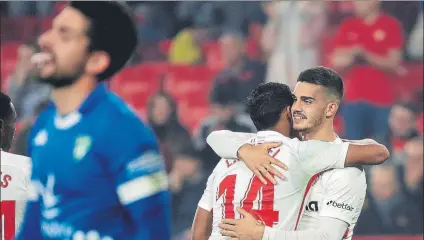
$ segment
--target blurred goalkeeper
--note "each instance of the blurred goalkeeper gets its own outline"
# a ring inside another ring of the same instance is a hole
[[[52,28],[39,37],[40,52],[33,56],[32,61],[38,70],[41,80],[53,87],[53,102],[38,118],[31,131],[29,143],[29,152],[33,162],[33,167],[29,202],[22,231],[18,234],[18,239],[29,240],[46,239],[95,240],[170,240],[170,201],[167,186],[167,178],[155,136],[118,97],[111,93],[102,83],[120,70],[129,59],[137,44],[136,30],[129,11],[124,4],[110,1],[80,1],[70,3],[53,21]]]

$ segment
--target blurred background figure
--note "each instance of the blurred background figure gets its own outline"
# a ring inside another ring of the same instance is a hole
[[[10,15],[15,17],[19,16],[36,15],[34,16],[44,17],[50,15],[52,11],[54,4],[53,2],[47,1],[11,1],[8,5],[8,12]]]
[[[409,140],[419,135],[418,131],[416,127],[417,117],[417,111],[413,105],[409,104],[396,103],[391,109],[388,121],[389,126],[389,130],[386,135],[382,135],[376,136],[376,139],[386,146],[387,146],[392,155],[395,162],[399,160],[399,155],[403,150],[405,143]]]
[[[201,122],[200,126],[194,141],[196,148],[200,152],[203,157],[204,162],[203,166],[208,173],[212,172],[220,158],[215,153],[206,142],[206,137],[213,131],[226,129],[238,132],[255,132],[256,130],[250,118],[239,108],[240,104],[239,100],[235,94],[232,94],[237,85],[238,80],[233,78],[226,81],[227,86],[218,86],[223,89],[218,90],[215,95],[211,96],[210,116]]]
[[[49,102],[50,101],[46,101],[44,102],[40,102],[38,106],[35,107],[34,111],[34,115],[21,123],[22,124],[20,128],[20,130],[16,137],[15,144],[13,147],[13,152],[17,153],[16,154],[29,157],[28,147],[28,143],[30,131],[32,126],[35,122],[38,115],[48,106]]]
[[[303,70],[319,65],[319,43],[326,25],[326,7],[324,2],[318,1],[270,1],[262,3],[264,10],[268,17],[268,21],[264,29],[261,44],[268,62],[267,81],[280,82],[289,85],[292,89],[296,83],[297,75]]]
[[[242,107],[245,100],[250,93],[256,86],[264,81],[265,72],[265,68],[264,64],[256,60],[253,60],[246,56],[245,50],[245,37],[239,32],[225,32],[220,39],[221,50],[225,67],[221,72],[217,73],[217,76],[213,84],[212,98],[219,98],[218,95],[231,95],[236,103]],[[228,89],[233,89],[232,91],[228,91]]]
[[[412,31],[409,40],[407,47],[408,54],[411,59],[418,60],[422,60],[424,56],[423,53],[423,42],[424,22],[423,11],[421,11]]]
[[[47,101],[50,97],[51,90],[49,86],[38,81],[37,81],[30,59],[33,54],[39,51],[39,48],[34,40],[23,44],[19,46],[17,63],[13,74],[11,77],[8,93],[15,105],[18,116],[18,121],[22,121],[24,122],[31,118],[35,115],[35,108],[41,103]]]
[[[197,206],[198,202],[202,195],[207,181],[208,176],[202,168],[202,162],[200,161],[200,157],[195,149],[190,146],[183,151],[178,154],[175,160],[173,169],[170,175],[170,187],[172,194],[173,231],[173,236],[184,238],[191,236],[191,228],[195,213],[196,208],[192,206]]]
[[[202,62],[202,53],[200,45],[199,46],[200,36],[202,30],[197,30],[193,28],[185,28],[178,33],[175,37],[173,42],[170,48],[169,58],[169,62],[173,64],[197,64]]]
[[[361,215],[361,217],[356,227],[356,232],[363,234],[377,235],[380,234],[384,235],[397,234],[418,234],[423,232],[423,220],[422,213],[419,205],[415,203],[411,197],[403,193],[398,181],[398,177],[395,169],[390,165],[384,165],[372,168],[370,179],[370,189],[373,197],[371,201],[369,200]]]
[[[423,182],[424,178],[423,169],[424,160],[423,155],[423,136],[412,139],[405,144],[405,158],[403,163],[400,167],[400,174],[401,178],[400,180],[405,193],[411,197],[419,207],[420,213],[423,209]]]
[[[350,139],[370,137],[388,146],[393,156],[384,169],[368,170],[368,199],[354,235],[381,234],[412,235],[422,231],[412,223],[423,207],[423,170],[422,136],[424,131],[423,98],[423,1],[359,1],[250,1],[238,2],[184,1],[180,2],[134,1],[128,2],[136,15],[137,33],[140,41],[127,67],[111,79],[107,86],[126,101],[140,117],[144,118],[158,137],[161,151],[165,159],[173,193],[173,236],[179,240],[187,240],[194,201],[204,188],[204,177],[209,175],[219,159],[206,143],[206,138],[211,131],[221,129],[249,132],[256,131],[251,121],[244,113],[246,96],[261,82],[275,81],[293,85],[299,72],[305,68],[322,65],[335,69],[342,75],[346,92],[341,113],[335,117],[335,130],[339,136]],[[15,105],[18,116],[16,140],[12,152],[27,155],[28,133],[40,111],[49,104],[51,88],[36,82],[30,67],[30,56],[39,49],[34,40],[51,27],[53,18],[66,6],[67,2],[32,2],[2,1],[0,5],[1,75],[1,90],[8,93]],[[394,205],[392,199],[398,199],[416,206],[416,211],[404,220],[403,216],[412,209],[408,206],[399,205],[398,210],[389,207],[386,214],[382,209]],[[373,185],[390,185],[394,185],[383,194]],[[389,221],[382,221],[385,216],[389,216]]]
[[[172,169],[173,161],[177,155],[182,153],[183,151],[191,146],[191,138],[187,130],[180,122],[178,116],[176,103],[172,96],[164,92],[159,92],[151,97],[149,104],[148,119],[149,124],[158,138],[161,149],[165,152],[165,161],[168,173]]]
[[[345,104],[343,109],[346,131],[346,138],[351,139],[360,139],[366,137],[386,134],[388,130],[387,120],[390,110],[390,105],[395,101],[394,90],[391,84],[394,75],[398,74],[399,68],[402,60],[403,30],[398,20],[382,12],[380,8],[381,2],[377,0],[354,1],[354,9],[355,17],[344,20],[339,27],[336,39],[336,46],[331,61],[332,67],[344,73],[346,84]]]

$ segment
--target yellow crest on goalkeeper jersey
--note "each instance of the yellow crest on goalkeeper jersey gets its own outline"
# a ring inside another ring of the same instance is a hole
[[[90,149],[92,144],[92,140],[91,137],[87,136],[78,136],[75,142],[74,152],[73,150],[74,159],[78,161],[82,160],[88,152]]]

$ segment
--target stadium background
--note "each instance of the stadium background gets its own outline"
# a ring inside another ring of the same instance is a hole
[[[265,81],[266,71],[273,72],[274,79],[293,86],[293,80],[300,70],[308,64],[331,66],[331,54],[337,46],[341,25],[345,19],[354,14],[354,5],[351,1],[335,2],[288,2],[264,4],[257,2],[150,2],[132,1],[131,5],[137,17],[140,42],[138,49],[128,66],[111,80],[109,87],[128,102],[154,130],[158,137],[165,157],[173,194],[174,239],[183,239],[188,234],[197,202],[203,192],[205,181],[218,159],[205,144],[205,139],[209,132],[220,129],[228,129],[236,131],[254,131],[252,124],[243,112],[243,98],[257,83]],[[386,130],[377,132],[369,128],[362,133],[361,137],[372,137],[389,146],[393,157],[386,163],[394,171],[368,171],[368,197],[356,230],[356,236],[385,236],[377,238],[357,237],[353,239],[391,239],[410,240],[421,239],[406,236],[422,235],[423,189],[423,114],[422,110],[423,96],[423,2],[382,2],[382,11],[396,18],[403,28],[403,46],[404,60],[392,80],[387,82],[395,91],[396,100],[390,104],[390,114],[382,119],[358,114],[359,118],[350,121],[366,121],[365,125],[374,121],[383,126],[389,122]],[[25,154],[28,130],[37,114],[47,104],[50,88],[35,83],[28,69],[29,57],[36,49],[34,41],[39,34],[50,26],[52,18],[63,8],[66,2],[1,2],[1,89],[11,95],[19,114],[18,135],[15,140],[14,152]],[[279,26],[277,34],[285,41],[279,41],[270,49],[265,36],[273,23]],[[375,95],[385,95],[385,86],[378,86],[369,82],[354,91],[367,91],[370,87]],[[347,138],[344,123],[348,115],[341,114],[337,117],[336,130],[339,135]],[[277,53],[289,60],[277,62],[277,71],[268,66]],[[376,106],[372,99],[362,101],[367,106]],[[354,128],[364,126],[358,123],[348,125]],[[229,65],[232,60],[241,64]]]

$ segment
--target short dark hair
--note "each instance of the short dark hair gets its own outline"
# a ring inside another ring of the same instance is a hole
[[[6,121],[13,113],[13,110],[11,106],[11,101],[10,97],[2,92],[0,92],[0,118],[2,121]]]
[[[110,63],[107,69],[98,76],[99,81],[105,80],[109,78],[119,71],[126,63],[129,60],[137,45],[137,32],[134,17],[129,7],[124,3],[116,1],[71,1],[69,5],[83,13],[91,22],[88,35],[91,39],[90,46],[90,51],[104,51],[110,55]]]
[[[270,83],[261,84],[255,89],[252,92],[248,97],[246,103],[247,112],[248,112],[255,126],[258,131],[263,130],[269,129],[275,126],[279,120],[283,111],[288,107],[293,106],[294,99],[290,89],[287,85],[279,83],[270,82]]]
[[[323,86],[328,92],[328,93],[337,97],[339,101],[342,101],[344,93],[344,88],[343,81],[340,75],[332,69],[320,66],[312,68],[310,68],[303,71],[299,74],[297,81],[300,82],[304,82],[317,85]]]

